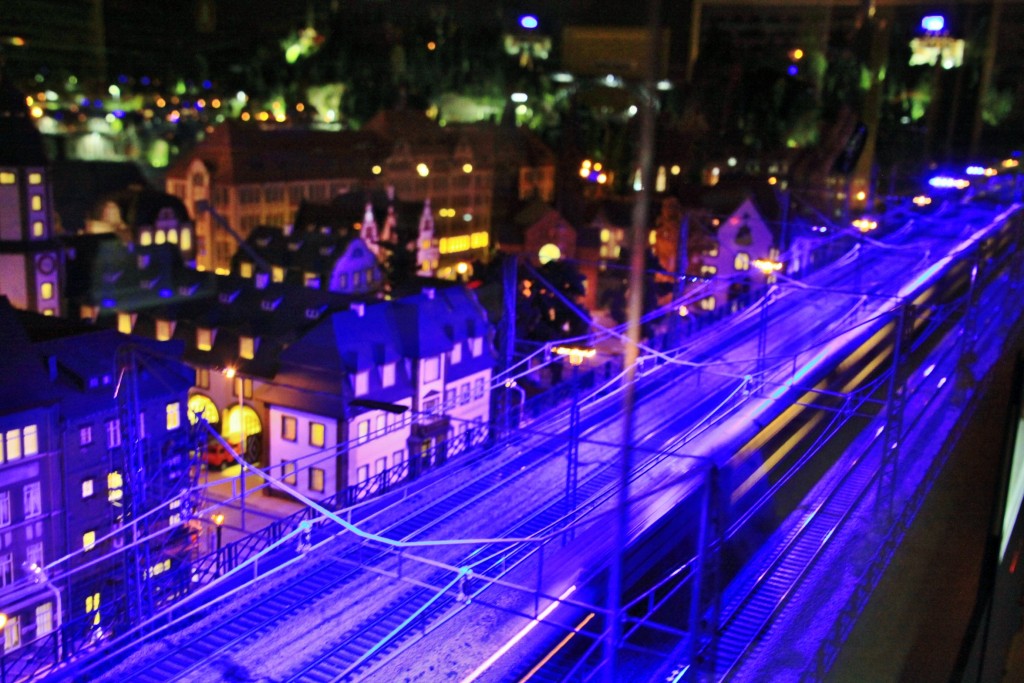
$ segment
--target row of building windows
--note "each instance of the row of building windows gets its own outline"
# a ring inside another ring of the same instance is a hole
[[[326,432],[326,428],[324,424],[319,422],[311,421],[308,426],[308,442],[310,446],[320,448],[325,445]],[[293,443],[298,441],[298,420],[293,416],[283,415],[281,423],[281,435],[282,439]]]
[[[37,481],[23,486],[22,493],[25,520],[42,515],[41,483]],[[0,491],[0,527],[9,526],[12,522],[11,491]]]
[[[446,388],[444,396],[444,409],[448,410],[452,409],[457,405],[464,405],[470,402],[470,400],[482,398],[485,394],[485,384],[483,378],[478,378],[472,384],[472,392],[470,382],[465,382],[461,386]]]
[[[4,641],[3,648],[4,652],[10,652],[22,646],[22,629],[19,615],[8,615],[3,628],[3,635]],[[35,638],[40,638],[52,632],[54,627],[53,622],[53,603],[48,601],[39,605],[35,609]]]
[[[152,232],[144,230],[139,233],[139,242],[140,246],[149,246],[153,244],[160,245],[167,243],[174,244],[179,244],[181,251],[190,251],[192,248],[192,232],[190,228],[184,228],[179,229],[171,228],[165,230],[159,229]]]
[[[107,474],[107,500],[115,505],[119,504],[123,497],[123,477],[121,473],[117,471],[113,471]],[[96,492],[96,485],[95,478],[90,477],[82,480],[81,485],[81,495],[83,499],[88,499],[93,497]]]
[[[480,249],[487,248],[489,244],[489,233],[485,231],[479,231],[470,234],[441,237],[439,241],[439,250],[442,255],[446,255],[460,253],[474,249]]]
[[[309,467],[307,471],[307,488],[311,491],[323,493],[325,490],[325,469],[317,467]],[[298,481],[298,466],[296,462],[284,460],[281,465],[281,478],[284,483],[292,486],[296,486]]]
[[[370,465],[366,464],[357,467],[356,474],[356,484],[363,484],[369,480],[370,476]],[[388,469],[388,458],[386,455],[378,458],[374,461],[374,476],[380,475]],[[403,449],[395,451],[392,455],[392,468],[400,468],[406,462],[406,451]]]
[[[9,462],[25,457],[36,455],[39,451],[38,432],[38,426],[34,424],[23,427],[7,430],[0,442],[0,461]]]

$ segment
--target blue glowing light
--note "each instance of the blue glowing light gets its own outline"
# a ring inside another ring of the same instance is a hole
[[[940,32],[944,29],[945,21],[944,17],[940,15],[930,15],[922,18],[921,25],[922,29],[928,32]]]
[[[930,179],[928,182],[932,187],[943,189],[950,189],[954,188],[959,189],[965,189],[970,183],[964,179],[946,176],[937,176]]]
[[[787,73],[791,76],[796,76],[798,73],[798,67],[795,65],[790,65],[787,69]]]
[[[539,24],[537,18],[532,15],[524,15],[519,18],[519,23],[522,28],[530,30],[537,28]]]
[[[985,174],[985,168],[981,166],[971,165],[966,168],[967,175],[980,176]]]
[[[122,74],[118,76],[118,82],[122,84],[126,84],[128,82],[128,78],[126,75]]]
[[[145,86],[146,86],[150,85],[151,81],[151,79],[147,76],[142,76],[140,80],[141,84]]]
[[[159,295],[162,297],[167,298],[173,296],[173,291],[170,289],[164,288],[159,291]]]
[[[113,115],[117,118],[124,118],[125,114],[125,112],[121,110],[117,110],[113,112]]]
[[[210,80],[204,80],[202,83],[202,87],[205,89],[209,89],[213,86]]]

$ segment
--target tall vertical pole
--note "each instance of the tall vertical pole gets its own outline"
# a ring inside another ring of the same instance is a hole
[[[579,364],[574,357],[571,362],[572,366],[572,400],[570,412],[570,428],[567,463],[566,490],[566,525],[568,529],[564,537],[566,541],[574,537],[572,526],[575,516],[577,501],[578,474],[579,432]]]
[[[688,259],[689,212],[684,212],[679,228],[678,237],[678,242],[676,246],[676,265],[675,282],[673,292],[673,301],[679,302],[683,297],[685,292]],[[671,324],[673,332],[669,342],[673,346],[678,346],[682,344],[683,337],[682,328],[682,315],[677,311],[671,317]]]
[[[655,132],[655,113],[656,79],[661,42],[659,34],[660,18],[660,0],[649,0],[648,35],[648,49],[645,66],[645,81],[642,88],[641,129],[638,159],[642,185],[633,208],[630,248],[630,279],[627,324],[627,342],[624,356],[625,370],[624,376],[622,446],[619,467],[619,481],[615,520],[615,546],[609,574],[608,599],[608,624],[605,640],[605,657],[604,680],[609,683],[620,680],[617,654],[622,632],[621,596],[623,588],[625,550],[628,542],[629,500],[629,482],[632,469],[636,362],[639,355],[640,325],[643,301],[644,265],[649,217],[650,192],[653,185],[653,156]]]
[[[502,327],[504,331],[502,354],[503,354],[503,365],[502,370],[507,373],[514,363],[515,338],[516,334],[516,301],[518,294],[518,264],[516,255],[506,255],[502,264],[504,306]],[[504,433],[508,434],[511,430],[511,406],[510,393],[507,388],[502,394],[504,403],[503,408],[503,421]]]
[[[913,305],[901,302],[894,320],[894,345],[892,365],[889,378],[886,422],[883,433],[882,451],[876,507],[881,514],[881,519],[888,523],[892,522],[895,512],[895,497],[898,484],[898,456],[902,432],[903,417],[906,394],[904,361],[905,348],[913,327]]]
[[[239,454],[242,461],[240,464],[241,485],[240,494],[241,492],[240,503],[241,527],[244,532],[246,529],[246,504],[247,452],[244,404],[244,379],[238,374],[238,392],[239,424],[240,437]]]
[[[977,101],[974,116],[970,144],[970,157],[974,159],[977,154],[983,128],[983,117],[984,105],[988,91],[991,86],[998,46],[999,32],[1002,12],[1003,0],[993,0],[991,12],[989,17],[983,62],[978,86]]]
[[[717,643],[719,612],[718,579],[718,561],[723,529],[720,472],[714,462],[710,461],[706,466],[700,520],[695,557],[696,561],[691,587],[691,598],[689,620],[689,673],[687,680],[693,682],[713,681],[717,655]]]

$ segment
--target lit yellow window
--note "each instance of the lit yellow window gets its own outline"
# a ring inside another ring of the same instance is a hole
[[[177,230],[172,228],[167,231],[167,241],[172,244],[178,244],[178,234]]]
[[[16,183],[16,177],[14,173],[10,172],[0,172],[0,184],[7,185]]]
[[[52,282],[43,282],[40,287],[40,296],[44,301],[48,301],[52,299],[54,295],[54,287]]]
[[[170,339],[173,331],[171,322],[166,320],[156,320],[156,338],[161,341],[166,341]]]
[[[248,359],[252,359],[254,356],[255,341],[253,337],[242,336],[239,340],[239,353],[242,358]]]
[[[86,613],[93,613],[93,619],[92,621],[93,625],[99,625],[100,621],[100,614],[99,610],[100,606],[100,593],[98,592],[86,597]]]
[[[44,223],[41,221],[34,221],[32,224],[32,237],[42,237],[44,234]]]
[[[212,349],[213,337],[211,328],[198,328],[196,333],[197,335],[197,347],[199,350],[208,351]]]
[[[96,532],[91,530],[84,533],[82,538],[83,540],[83,549],[87,551],[92,549],[95,545],[96,539]]]
[[[33,172],[28,175],[28,180],[30,185],[38,185],[42,183],[42,177],[41,173]]]
[[[182,228],[180,236],[180,247],[182,251],[190,251],[192,248],[192,235],[191,231],[187,228]]]
[[[283,268],[275,265],[272,269],[272,280],[275,282],[283,282],[285,273]]]
[[[155,234],[155,244],[160,245],[164,244],[166,241],[166,233],[162,230],[157,230]]]
[[[750,264],[750,259],[749,254],[743,252],[739,252],[735,255],[734,262],[734,269],[737,271],[745,271],[749,270]]]
[[[125,334],[129,334],[132,332],[133,322],[133,317],[132,313],[120,312],[117,317],[118,325],[118,331]]]
[[[325,442],[325,428],[324,424],[316,422],[310,422],[310,445],[314,447],[323,447]]]
[[[150,246],[153,240],[151,232],[147,231],[142,231],[139,236],[139,241],[141,246]]]
[[[123,496],[123,479],[121,473],[117,471],[108,472],[107,480],[108,501],[115,502],[122,500]]]
[[[180,406],[178,402],[173,402],[166,405],[166,428],[168,431],[176,429],[180,426]]]
[[[39,195],[32,195],[31,200],[31,209],[34,211],[38,211],[42,210],[42,197]]]
[[[253,274],[253,264],[246,262],[242,262],[240,265],[240,276],[247,279],[252,278]]]

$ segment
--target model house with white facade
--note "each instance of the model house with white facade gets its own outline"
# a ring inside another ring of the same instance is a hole
[[[412,478],[486,438],[490,413],[490,382],[494,359],[486,316],[472,294],[462,287],[427,290],[395,302],[356,304],[349,310],[332,314],[281,353],[279,373],[256,394],[268,410],[270,472],[296,491],[317,499],[339,495],[339,503],[349,503]]]

